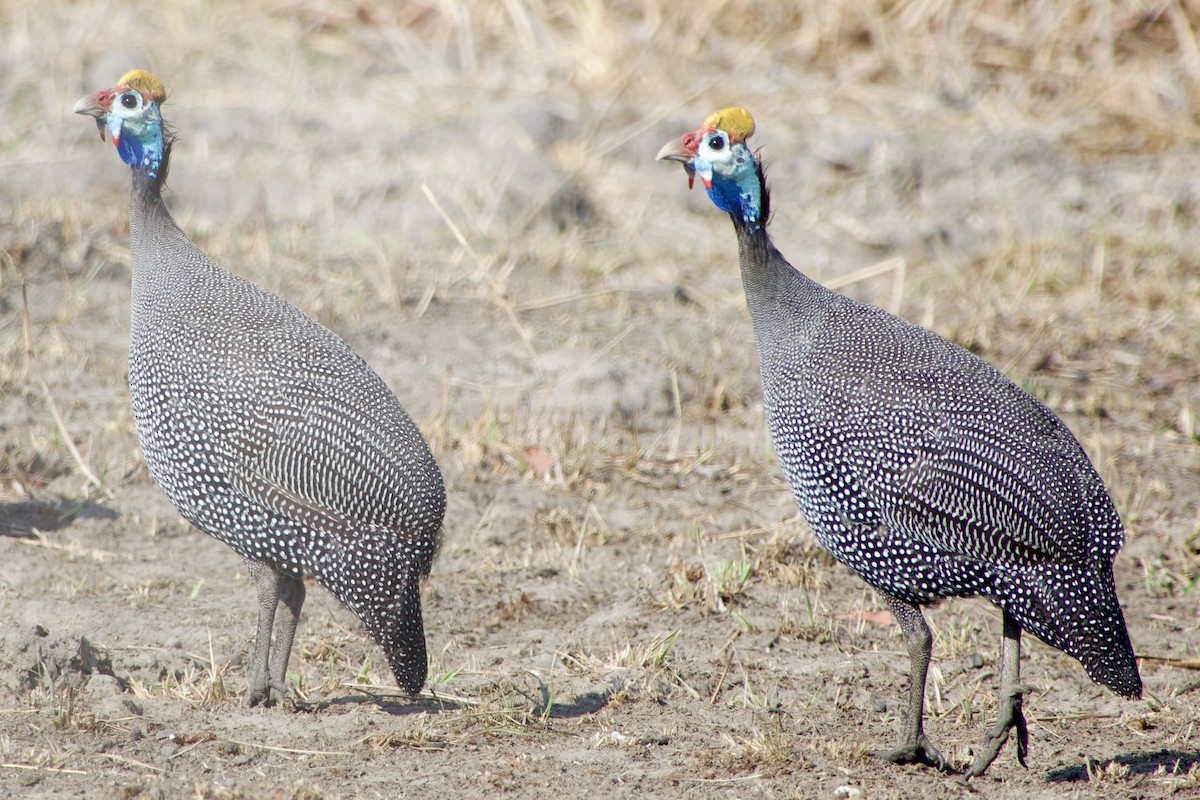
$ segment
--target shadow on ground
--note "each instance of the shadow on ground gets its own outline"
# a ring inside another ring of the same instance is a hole
[[[19,538],[36,538],[37,534],[56,531],[66,527],[77,520],[89,518],[111,520],[119,518],[117,512],[88,498],[58,498],[49,500],[24,501],[12,503],[0,503],[0,536]]]
[[[363,692],[362,694],[346,695],[316,703],[298,705],[298,710],[318,712],[329,707],[356,705],[374,705],[386,713],[399,716],[461,708],[463,704],[458,700],[427,695],[411,698],[400,693],[390,694]],[[544,706],[533,700],[531,711],[535,716],[553,719],[572,719],[594,714],[606,706],[612,695],[612,689],[579,694],[572,703],[554,702],[547,713]]]
[[[374,705],[382,711],[393,716],[404,716],[422,713],[435,713],[459,707],[460,703],[428,696],[410,697],[399,692],[391,694],[364,692],[360,694],[345,695],[313,703],[297,703],[297,711],[316,712],[335,707]]]
[[[612,694],[611,689],[597,692],[591,692],[578,696],[572,703],[556,703],[552,706],[548,716],[553,719],[568,719],[582,717],[596,713],[606,706]]]
[[[1102,771],[1113,763],[1129,767],[1129,778],[1161,772],[1172,775],[1185,775],[1200,762],[1200,752],[1190,752],[1166,749],[1148,753],[1136,753],[1120,755],[1108,761],[1091,760],[1090,762],[1071,766],[1050,772],[1047,777],[1047,783],[1086,782],[1090,781],[1089,770],[1093,773]]]

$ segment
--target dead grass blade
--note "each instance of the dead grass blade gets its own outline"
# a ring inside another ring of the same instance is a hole
[[[1148,663],[1186,670],[1200,670],[1200,659],[1194,658],[1175,658],[1138,655],[1137,658],[1144,663]]]
[[[1176,0],[1168,4],[1168,10],[1169,19],[1180,48],[1182,65],[1193,82],[1200,81],[1200,47],[1197,43],[1195,32],[1181,3]]]
[[[75,542],[61,543],[49,540],[41,532],[34,530],[34,538],[21,538],[14,540],[28,547],[39,547],[75,555],[86,555],[93,561],[97,563],[103,563],[115,558],[115,553],[94,548],[84,547]]]
[[[231,743],[243,747],[259,749],[268,751],[302,755],[325,756],[336,756],[347,757],[353,754],[347,751],[328,751],[309,749],[293,748],[269,745],[232,739],[225,739]]]
[[[22,308],[22,323],[25,345],[26,360],[30,371],[40,387],[45,401],[65,445],[80,472],[94,489],[108,499],[113,499],[114,495],[90,468],[77,448],[71,435],[59,411],[52,394],[41,372],[32,344],[32,327],[27,294],[27,286],[23,269],[18,271],[21,276]],[[16,267],[10,255],[5,250],[0,252],[8,267],[16,272]]]
[[[389,686],[355,683],[341,683],[338,688],[350,691],[357,692],[373,699],[408,698],[425,700],[462,707],[478,706],[482,702],[478,699],[445,693],[436,693],[428,689],[422,691],[414,695],[399,692]]]
[[[893,313],[899,313],[907,271],[907,261],[901,257],[892,257],[836,278],[823,281],[828,288],[837,291],[847,286],[890,273],[894,274],[892,292],[887,310]]]
[[[123,764],[158,773],[166,773],[165,769],[134,759],[112,753],[94,753],[93,757],[106,759],[115,763]],[[187,750],[179,751],[170,757],[173,758],[180,753]]]
[[[546,382],[547,375],[540,356],[533,345],[531,336],[526,328],[520,321],[513,303],[505,296],[491,274],[491,264],[486,263],[472,247],[466,237],[437,199],[427,184],[422,183],[421,190],[439,215],[447,225],[455,239],[476,264],[478,274],[486,279],[493,296],[494,301],[501,307],[529,355],[541,381]]]
[[[9,769],[33,771],[42,771],[56,773],[78,775],[87,775],[91,773],[81,770],[24,764],[12,763],[0,763],[0,769]]]
[[[722,673],[716,682],[713,690],[709,699],[710,704],[715,704],[719,696],[729,672],[734,656],[734,652],[730,651],[726,659]]]
[[[677,777],[674,779],[687,783],[709,784],[713,785],[742,783],[761,779],[762,775],[756,773],[750,775],[726,778],[697,778]]]

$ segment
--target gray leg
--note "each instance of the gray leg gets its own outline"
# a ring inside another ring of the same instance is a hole
[[[1025,768],[1028,745],[1028,733],[1022,707],[1024,694],[1033,691],[1033,687],[1019,685],[1019,667],[1021,627],[1006,610],[1003,614],[1003,636],[1001,646],[1001,666],[997,722],[984,738],[981,750],[967,773],[968,778],[982,776],[997,757],[1007,740],[1009,731],[1015,728],[1017,743],[1017,757],[1020,764]]]
[[[303,580],[300,576],[281,575],[279,579],[279,611],[281,611],[275,631],[275,638],[271,653],[270,672],[272,685],[276,690],[290,694],[290,688],[286,680],[286,671],[294,638],[306,592]]]
[[[891,608],[902,630],[910,659],[910,677],[908,706],[905,717],[905,734],[901,745],[894,750],[876,753],[876,755],[894,763],[923,763],[941,769],[946,769],[946,763],[942,755],[927,738],[923,731],[923,716],[924,696],[928,666],[931,658],[932,636],[919,607],[908,603],[894,596],[881,592],[882,596]]]
[[[284,679],[287,662],[305,592],[301,578],[284,575],[266,563],[245,559],[247,570],[258,594],[258,618],[254,649],[251,660],[249,680],[249,704],[253,706],[272,703],[271,689],[287,696],[288,688]],[[281,603],[284,609],[279,634],[276,638],[273,653],[271,644],[276,610]]]

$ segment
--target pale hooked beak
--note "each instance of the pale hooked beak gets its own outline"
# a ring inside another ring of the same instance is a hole
[[[695,153],[691,134],[670,141],[661,148],[657,154],[656,160],[674,160],[682,163],[688,176],[689,189],[693,188],[697,171],[694,165]],[[706,179],[702,174],[702,179],[707,187],[711,187],[711,178]]]
[[[690,133],[680,138],[669,142],[661,148],[657,155],[656,160],[674,160],[682,163],[688,176],[689,184],[689,189],[693,188],[695,177],[699,177],[707,190],[712,188],[712,164],[704,159],[698,159],[696,151],[698,137],[698,133]]]
[[[675,160],[689,165],[695,156],[694,150],[690,148],[686,141],[686,137],[681,137],[670,141],[661,148],[657,154],[656,160]]]
[[[105,141],[106,120],[109,110],[102,101],[102,97],[108,96],[111,104],[111,92],[101,92],[96,94],[88,95],[80,99],[73,107],[73,113],[91,116],[95,117],[101,140]]]

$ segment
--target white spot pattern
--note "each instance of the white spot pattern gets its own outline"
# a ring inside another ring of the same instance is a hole
[[[1079,659],[1092,678],[1127,696],[1140,695],[1141,683],[1115,589],[1111,562],[1123,543],[1123,525],[1101,480],[1074,436],[1050,410],[971,352],[902,319],[828,290],[796,271],[771,244],[765,230],[752,231],[736,223],[744,285],[758,345],[765,405],[774,446],[800,510],[829,551],[873,586],[916,606],[952,596],[983,595],[1010,613],[1024,629]]]
[[[130,384],[137,433],[151,474],[183,517],[241,554],[289,575],[312,574],[359,617],[386,652],[399,685],[414,693],[424,684],[427,668],[418,579],[428,573],[437,550],[446,503],[442,476],[423,437],[388,387],[343,340],[279,297],[226,271],[193,245],[177,227],[159,198],[156,184],[135,172],[131,233],[133,269]]]

